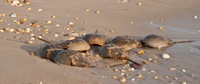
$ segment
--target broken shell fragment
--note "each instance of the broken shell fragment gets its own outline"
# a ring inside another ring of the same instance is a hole
[[[126,82],[126,78],[124,77],[123,76],[120,80],[121,83],[125,83]]]
[[[140,50],[136,53],[139,55],[144,54],[146,52],[144,50]]]
[[[33,41],[31,40],[26,42],[28,43],[26,44],[33,44]]]

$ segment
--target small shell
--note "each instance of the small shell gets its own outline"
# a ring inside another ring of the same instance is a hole
[[[136,53],[139,55],[144,54],[146,52],[144,50],[140,50]]]
[[[162,54],[162,58],[165,59],[169,59],[170,57],[170,55],[169,55],[165,53],[166,54]]]
[[[31,40],[27,41],[27,44],[33,44],[33,42],[34,41]]]
[[[118,77],[116,76],[111,77],[114,79],[115,79]]]
[[[126,82],[126,78],[124,77],[123,76],[120,80],[121,83],[125,83]]]

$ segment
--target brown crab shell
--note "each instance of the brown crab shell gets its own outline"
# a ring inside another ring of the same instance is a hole
[[[160,48],[171,46],[173,44],[172,40],[171,40],[167,38],[165,38],[159,35],[153,34],[149,34],[151,35],[148,35],[142,39],[142,42],[144,46],[149,46],[147,47],[162,49]]]
[[[104,46],[100,48],[99,53],[100,56],[104,58],[109,58],[120,59],[129,58],[130,55],[129,54],[124,48],[117,46],[113,44],[108,44],[104,45]]]
[[[107,39],[108,38],[104,35],[98,34],[86,34],[83,38],[84,40],[88,42],[88,44],[93,45],[93,44],[102,46],[106,43]]]
[[[73,40],[68,40],[64,42],[59,43],[56,45],[58,45],[65,49],[77,51],[85,51],[90,49],[90,46],[85,40],[81,39],[75,39]]]
[[[57,64],[61,64],[74,66],[81,67],[85,67],[89,66],[89,64],[87,60],[85,59],[84,55],[83,55],[80,53],[76,51],[70,50],[62,50],[64,51],[60,51],[54,58],[54,60]]]
[[[120,47],[122,47],[126,50],[129,50],[141,47],[142,46],[141,41],[140,39],[136,39],[126,36],[118,36],[114,38],[111,42],[111,43],[116,45]]]
[[[44,59],[49,59],[55,54],[57,53],[53,51],[59,50],[63,50],[61,49],[63,48],[57,45],[52,44],[48,44],[44,46],[45,47],[40,48],[38,52],[38,56]]]

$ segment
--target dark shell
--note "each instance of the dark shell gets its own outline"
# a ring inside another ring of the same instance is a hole
[[[53,52],[57,50],[62,50],[62,47],[61,47],[57,45],[52,44],[48,44],[46,45],[40,49],[39,48],[38,55],[38,56],[44,59],[49,59],[55,54],[57,53]]]
[[[85,67],[89,66],[89,63],[88,62],[82,54],[76,51],[70,50],[64,50],[60,52],[55,56],[54,60],[57,64],[72,65],[72,66]]]
[[[122,47],[126,50],[129,50],[141,47],[142,43],[141,45],[141,40],[140,39],[136,39],[135,37],[135,39],[127,36],[118,36],[114,38],[111,42],[111,43],[116,45],[120,47]]]
[[[59,50],[50,49],[52,50],[48,50],[47,55],[47,59],[48,59],[52,61],[53,61],[56,55],[61,51],[63,51],[58,49]]]
[[[59,43],[56,45],[58,45],[65,49],[77,51],[85,51],[90,49],[90,46],[85,40],[81,39],[75,39],[73,40],[68,40],[64,42]]]
[[[165,38],[159,35],[151,34],[149,35],[148,35],[144,38],[142,40],[143,45],[146,46],[154,48],[162,49],[160,48],[171,46],[173,44],[172,40]]]
[[[99,53],[100,56],[104,58],[111,58],[120,59],[129,58],[130,55],[129,54],[125,49],[124,51],[124,48],[116,46],[117,45],[111,44],[108,44],[104,45],[104,46],[100,48]]]
[[[108,38],[104,35],[98,34],[94,33],[96,34],[87,34],[82,38],[89,43],[91,46],[93,44],[102,46],[106,43],[107,39]]]

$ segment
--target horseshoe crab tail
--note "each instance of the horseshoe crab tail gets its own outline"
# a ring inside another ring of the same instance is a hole
[[[187,43],[196,42],[194,41],[172,41],[174,44],[179,43]]]
[[[50,44],[54,44],[44,39],[36,37],[35,35],[34,38],[36,38],[44,42]]]
[[[131,62],[134,64],[129,65],[132,67],[136,69],[139,69],[142,65],[141,64],[134,61],[128,58],[124,59]]]

